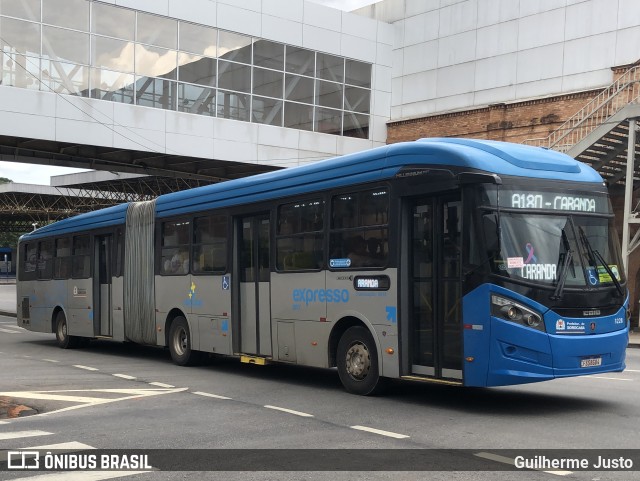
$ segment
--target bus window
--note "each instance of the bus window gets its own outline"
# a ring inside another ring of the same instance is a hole
[[[123,277],[124,246],[125,238],[122,228],[117,228],[115,236],[115,248],[114,271],[114,277]]]
[[[227,216],[218,215],[214,216],[201,217],[194,219],[193,255],[192,260],[192,270],[194,274],[219,273],[226,273],[228,229]]]
[[[314,199],[307,201],[299,202],[283,205],[278,208],[276,243],[276,267],[278,271],[316,270],[321,268],[324,256],[323,245],[324,211],[324,200]]]
[[[189,273],[189,257],[190,243],[189,239],[190,221],[181,220],[162,223],[162,233],[161,240],[162,244],[161,255],[161,275],[183,275]]]
[[[54,278],[59,279],[69,279],[71,272],[71,238],[61,238],[55,240],[55,248],[54,271]]]
[[[37,267],[38,273],[38,279],[51,279],[53,272],[53,240],[47,240],[39,242]]]
[[[336,196],[332,199],[332,230],[330,238],[330,265],[335,264],[339,261],[341,268],[383,267],[387,264],[388,252],[388,227],[389,195],[387,189],[380,188],[357,193],[343,194]],[[344,263],[348,258],[348,264]]]
[[[37,244],[35,243],[24,244],[23,254],[21,263],[23,268],[22,271],[22,280],[31,280],[36,279],[37,255]]]
[[[73,250],[72,273],[72,278],[86,278],[90,277],[90,239],[88,235],[74,237],[73,242]]]

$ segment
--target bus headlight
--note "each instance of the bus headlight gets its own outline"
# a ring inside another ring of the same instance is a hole
[[[516,302],[511,299],[497,295],[491,295],[491,312],[493,316],[544,332],[545,328],[541,314]]]

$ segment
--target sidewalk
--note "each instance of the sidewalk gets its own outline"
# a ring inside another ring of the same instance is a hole
[[[6,283],[0,282],[0,315],[4,316],[13,317],[17,316],[16,311],[17,307],[16,298],[16,290],[15,279],[12,283]],[[636,330],[631,331],[629,337],[629,348],[640,348],[640,332],[637,327]]]

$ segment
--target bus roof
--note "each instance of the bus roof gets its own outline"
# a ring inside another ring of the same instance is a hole
[[[175,215],[298,195],[326,189],[343,187],[356,183],[372,182],[392,178],[402,167],[426,165],[452,166],[472,170],[517,177],[580,182],[601,183],[604,179],[593,169],[564,154],[547,149],[497,141],[450,138],[432,138],[389,145],[305,165],[266,173],[159,196],[156,203],[156,215],[161,218]],[[35,238],[109,226],[125,223],[127,204],[79,215],[41,228],[24,237]]]

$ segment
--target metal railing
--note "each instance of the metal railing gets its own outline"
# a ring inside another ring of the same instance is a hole
[[[547,137],[524,140],[524,144],[549,148],[562,152],[566,152],[627,105],[631,103],[637,103],[640,98],[640,65],[631,68],[594,98],[575,114],[555,130]]]

